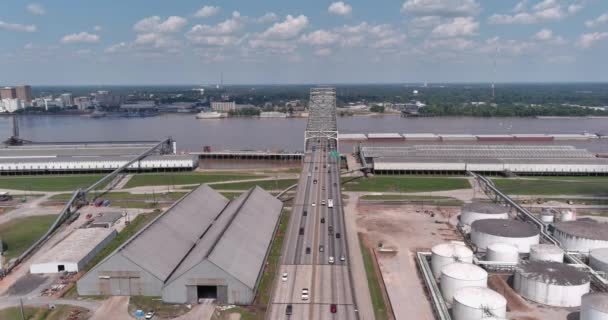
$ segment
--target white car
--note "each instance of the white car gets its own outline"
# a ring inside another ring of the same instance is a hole
[[[335,261],[333,256],[330,256],[328,259],[329,264],[334,264]]]
[[[303,288],[302,290],[302,294],[301,299],[304,300],[308,300],[309,298],[309,292],[307,288]]]
[[[341,256],[340,257],[340,261],[344,262],[345,260],[345,256],[343,255]]]
[[[283,273],[282,276],[282,281],[287,281],[288,275],[287,273]]]
[[[316,207],[316,203],[314,202],[312,202],[311,206],[314,207]]]
[[[155,313],[154,311],[150,311],[145,314],[145,319],[152,319],[154,317]]]

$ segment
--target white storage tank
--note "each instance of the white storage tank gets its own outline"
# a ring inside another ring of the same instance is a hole
[[[569,221],[575,221],[576,219],[576,215],[574,210],[569,209],[565,209],[561,211],[560,216],[560,221],[564,222]]]
[[[594,249],[590,251],[589,258],[589,264],[591,268],[598,271],[602,271],[608,273],[608,248],[597,248],[599,249]]]
[[[493,203],[485,202],[475,202],[473,203],[465,204],[462,208],[460,218],[460,224],[470,226],[474,221],[484,219],[509,219],[509,209],[506,207],[498,205]]]
[[[608,248],[608,224],[599,222],[589,218],[584,218],[574,221],[560,222],[555,224],[554,236],[559,240],[565,250],[570,251],[574,251],[583,253],[587,253],[591,250],[598,248]]]
[[[556,215],[560,213],[558,211],[553,208],[543,208],[540,215],[541,221],[547,224],[552,223],[554,222],[555,218]]]
[[[506,313],[507,301],[502,295],[486,287],[467,287],[457,290],[453,297],[452,316],[454,320],[467,320],[488,319],[488,313],[496,317],[505,317]]]
[[[529,259],[532,261],[546,261],[563,262],[564,256],[564,251],[560,248],[554,245],[550,244],[539,244],[531,246]]]
[[[538,303],[552,306],[563,307],[577,307],[581,305],[581,297],[590,291],[590,283],[588,274],[572,266],[558,262],[546,261],[529,261],[520,264],[516,267],[513,284],[515,291],[525,298]]]
[[[590,293],[586,294],[582,297],[582,301],[580,315],[580,320],[608,320],[608,293],[600,292]]]
[[[512,263],[517,264],[519,260],[519,252],[518,247],[511,244],[505,243],[494,243],[487,246],[486,259],[488,261],[499,262]]]
[[[436,245],[432,248],[431,267],[433,274],[438,281],[441,275],[441,271],[444,266],[457,262],[468,263],[472,263],[473,257],[473,252],[467,247],[463,244],[457,243],[445,243]]]
[[[488,275],[486,271],[480,267],[469,263],[452,263],[454,264],[447,265],[443,267],[440,279],[440,286],[443,297],[449,303],[451,303],[454,295],[457,290],[466,287],[486,287]]]
[[[529,253],[531,245],[539,244],[539,230],[530,224],[515,220],[506,220],[485,219],[475,221],[471,226],[471,241],[479,250],[486,250],[488,246],[493,243],[504,243],[511,244],[517,247],[520,253]]]

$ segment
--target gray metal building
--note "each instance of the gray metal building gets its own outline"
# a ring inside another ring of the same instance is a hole
[[[249,304],[253,301],[282,209],[282,202],[259,187],[253,188],[231,201],[204,184],[185,196],[81,278],[76,285],[80,295],[131,295],[162,296],[163,301],[171,303],[195,303],[201,298],[216,298],[220,303],[239,304]]]

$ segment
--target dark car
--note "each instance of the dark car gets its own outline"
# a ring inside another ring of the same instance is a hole
[[[307,216],[307,210],[304,210],[303,212],[303,216]]]
[[[304,235],[304,229],[302,226],[299,230],[299,235]]]
[[[291,304],[288,304],[286,307],[285,314],[288,315],[292,315],[293,309],[293,308]]]
[[[305,254],[310,254],[311,252],[311,248],[309,247],[307,247],[305,252],[307,253]]]
[[[321,218],[321,223],[325,223],[325,218]]]
[[[335,304],[331,304],[330,307],[330,312],[332,313],[336,313],[337,311],[337,305]]]
[[[340,238],[341,237],[340,233],[336,233],[336,238]]]

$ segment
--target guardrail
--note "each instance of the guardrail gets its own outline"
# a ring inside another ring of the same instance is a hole
[[[432,252],[421,251],[417,251],[416,254],[416,261],[419,268],[423,276],[423,279],[430,294],[433,306],[433,310],[436,316],[436,319],[443,320],[450,320],[452,319],[445,301],[438,286],[428,262],[428,257],[432,255]]]
[[[597,272],[583,262],[580,258],[573,254],[569,253],[567,249],[563,248],[559,240],[555,239],[552,234],[548,232],[547,227],[543,222],[529,211],[513,200],[507,195],[502,192],[496,187],[492,181],[487,178],[472,172],[467,173],[475,178],[475,179],[483,184],[484,192],[488,193],[488,191],[492,192],[516,210],[523,218],[536,224],[540,231],[542,239],[563,249],[565,253],[564,254],[566,260],[571,262],[584,269],[590,274],[592,282],[600,291],[608,292],[608,281]]]

